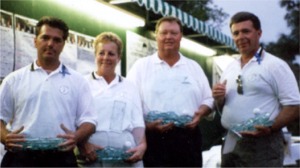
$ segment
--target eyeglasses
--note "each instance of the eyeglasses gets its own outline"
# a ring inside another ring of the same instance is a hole
[[[238,75],[238,77],[236,81],[237,83],[237,90],[238,94],[243,94],[243,88],[241,75]]]

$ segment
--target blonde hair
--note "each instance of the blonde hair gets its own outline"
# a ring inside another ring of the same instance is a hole
[[[117,50],[119,56],[123,55],[122,54],[123,44],[121,39],[117,34],[110,32],[104,32],[96,36],[96,38],[93,45],[94,45],[95,53],[96,55],[96,48],[99,43],[101,43],[112,42],[116,44],[118,49]]]

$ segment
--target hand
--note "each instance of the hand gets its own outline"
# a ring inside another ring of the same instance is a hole
[[[103,147],[95,145],[96,144],[92,144],[88,142],[85,143],[80,145],[78,145],[78,149],[80,154],[80,157],[84,159],[87,162],[95,162],[97,159],[97,155],[96,150],[100,150],[104,149]]]
[[[137,146],[126,151],[126,152],[131,153],[133,153],[133,155],[129,158],[126,160],[124,161],[130,163],[135,163],[143,159],[144,154],[146,150],[146,144],[142,143],[141,144]]]
[[[192,121],[186,124],[185,127],[191,129],[193,129],[197,127],[202,118],[203,117],[204,117],[208,115],[212,112],[211,108],[206,105],[201,105],[195,113],[194,111],[194,115]]]
[[[63,148],[62,149],[62,151],[70,151],[74,149],[76,147],[77,143],[77,139],[75,135],[75,132],[72,131],[68,129],[62,124],[60,125],[62,129],[63,129],[66,134],[60,134],[56,137],[62,138],[66,139],[64,140],[66,141],[60,144],[59,143],[59,147]]]
[[[187,128],[193,129],[198,126],[199,123],[202,117],[202,114],[200,110],[196,111],[191,122],[188,123],[184,126]]]
[[[212,93],[213,98],[218,101],[224,100],[226,92],[226,86],[227,80],[224,80],[223,83],[218,83],[213,86]]]
[[[22,145],[17,143],[21,142],[25,142],[25,136],[21,134],[19,134],[24,128],[24,126],[23,126],[17,130],[11,132],[7,134],[5,139],[5,143],[4,145],[6,150],[10,151],[14,151],[12,150],[18,148],[21,149],[22,147]]]
[[[174,123],[162,124],[162,120],[160,119],[158,120],[157,120],[153,122],[147,122],[146,124],[146,128],[150,130],[154,130],[161,133],[166,132],[172,129],[175,125]]]
[[[272,134],[271,133],[271,129],[268,127],[256,125],[257,126],[253,126],[257,129],[254,131],[243,131],[239,133],[244,137],[260,137],[268,135]]]

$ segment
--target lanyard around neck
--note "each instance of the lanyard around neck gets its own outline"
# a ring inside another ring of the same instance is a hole
[[[260,51],[255,54],[256,59],[259,65],[260,65],[261,61],[262,52],[263,50],[263,48],[262,45]]]

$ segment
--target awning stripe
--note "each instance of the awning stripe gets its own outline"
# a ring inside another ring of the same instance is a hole
[[[163,16],[172,16],[176,17],[182,21],[183,25],[193,29],[195,31],[201,34],[205,35],[211,39],[228,46],[235,50],[236,50],[235,44],[234,43],[232,39],[228,36],[219,31],[211,26],[206,24],[202,21],[183,11],[179,9],[174,6],[167,3],[162,0],[133,0],[131,1],[135,2],[140,6],[144,6],[148,11],[152,10],[155,14],[159,14],[159,13]]]

